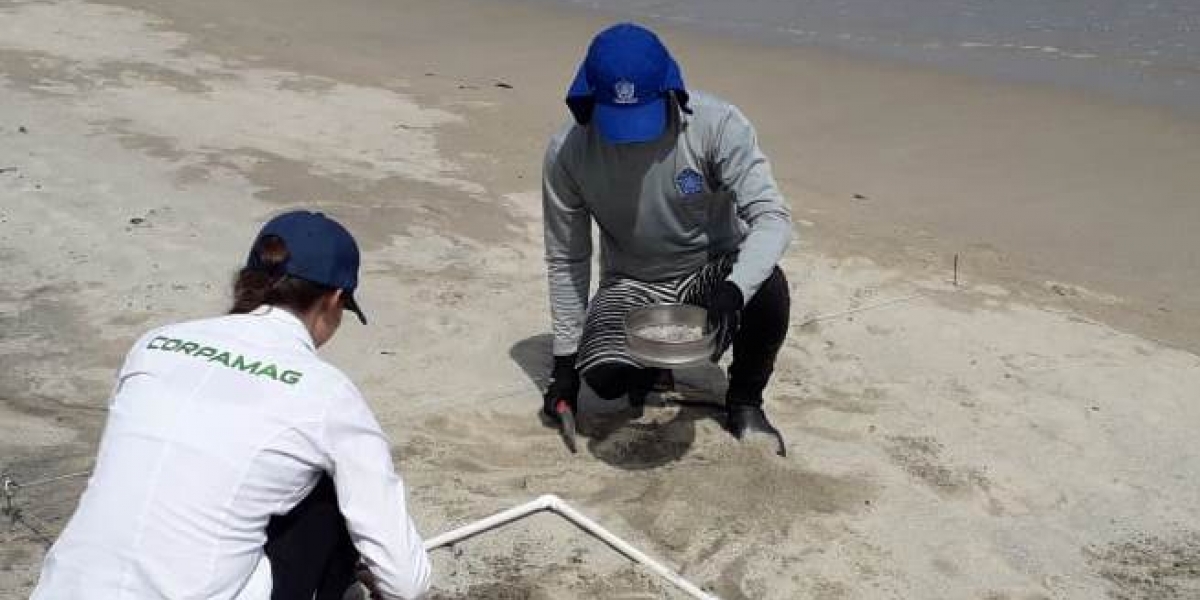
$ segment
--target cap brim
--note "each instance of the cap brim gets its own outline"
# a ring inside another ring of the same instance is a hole
[[[363,325],[367,325],[367,320],[360,306],[354,297],[352,293],[343,291],[345,310],[348,310],[354,313]]]
[[[612,105],[597,103],[594,108],[593,119],[603,137],[608,141],[615,144],[648,142],[657,139],[664,133],[667,123],[666,98],[660,97],[641,105]]]

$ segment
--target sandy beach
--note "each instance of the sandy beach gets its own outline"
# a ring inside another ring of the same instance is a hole
[[[538,186],[544,141],[568,117],[560,96],[588,38],[608,20],[589,13],[483,0],[346,0],[35,2],[0,0],[0,443],[0,467],[20,483],[89,469],[115,372],[133,339],[153,326],[225,312],[231,277],[262,220],[288,207],[317,207],[346,222],[365,248],[361,301],[373,320],[368,328],[349,322],[323,354],[356,380],[389,433],[421,532],[430,535],[552,492],[724,599],[1184,600],[1200,597],[1200,405],[1200,248],[1192,231],[1200,221],[1200,119],[1071,91],[993,82],[842,55],[662,29],[692,85],[732,100],[753,119],[795,214],[797,239],[783,265],[792,283],[793,325],[766,402],[788,441],[788,458],[731,440],[715,410],[682,407],[671,400],[720,401],[724,379],[716,367],[681,372],[681,389],[634,418],[624,403],[584,397],[584,448],[575,456],[535,417],[550,360]],[[435,554],[436,599],[623,599],[684,598],[562,520],[544,514]],[[21,520],[0,520],[0,599],[27,598],[46,547],[66,521],[86,480],[74,478],[18,491]]]

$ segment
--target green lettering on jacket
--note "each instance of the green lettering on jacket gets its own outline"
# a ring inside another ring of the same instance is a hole
[[[216,347],[200,344],[192,341],[159,336],[152,339],[145,347],[149,350],[177,353],[212,364],[216,364],[251,375],[268,379],[290,385],[295,385],[303,378],[303,372],[289,369],[281,370],[276,364],[257,360]]]

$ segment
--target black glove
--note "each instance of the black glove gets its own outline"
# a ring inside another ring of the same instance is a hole
[[[741,315],[744,303],[744,297],[739,287],[731,281],[726,280],[718,285],[709,299],[707,316],[710,329],[717,332],[716,344],[711,360],[716,363],[730,345],[740,325]]]
[[[561,401],[565,401],[572,411],[576,410],[578,397],[580,389],[580,380],[575,365],[577,358],[576,354],[562,356],[555,356],[551,378],[544,396],[543,412],[546,416],[557,419],[558,415],[557,404]]]

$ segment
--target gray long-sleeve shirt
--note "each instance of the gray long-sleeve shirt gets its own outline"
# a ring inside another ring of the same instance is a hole
[[[543,203],[545,243],[555,355],[564,355],[576,352],[586,312],[591,275],[592,240],[591,223],[594,219],[600,230],[602,279],[621,275],[643,281],[663,281],[688,275],[716,256],[738,252],[729,280],[738,285],[747,303],[781,258],[792,238],[791,215],[772,175],[769,162],[759,148],[753,126],[735,106],[710,95],[694,92],[689,103],[692,115],[676,110],[667,134],[652,143],[614,145],[603,140],[596,128],[569,123],[552,138],[546,153],[543,170]]]

